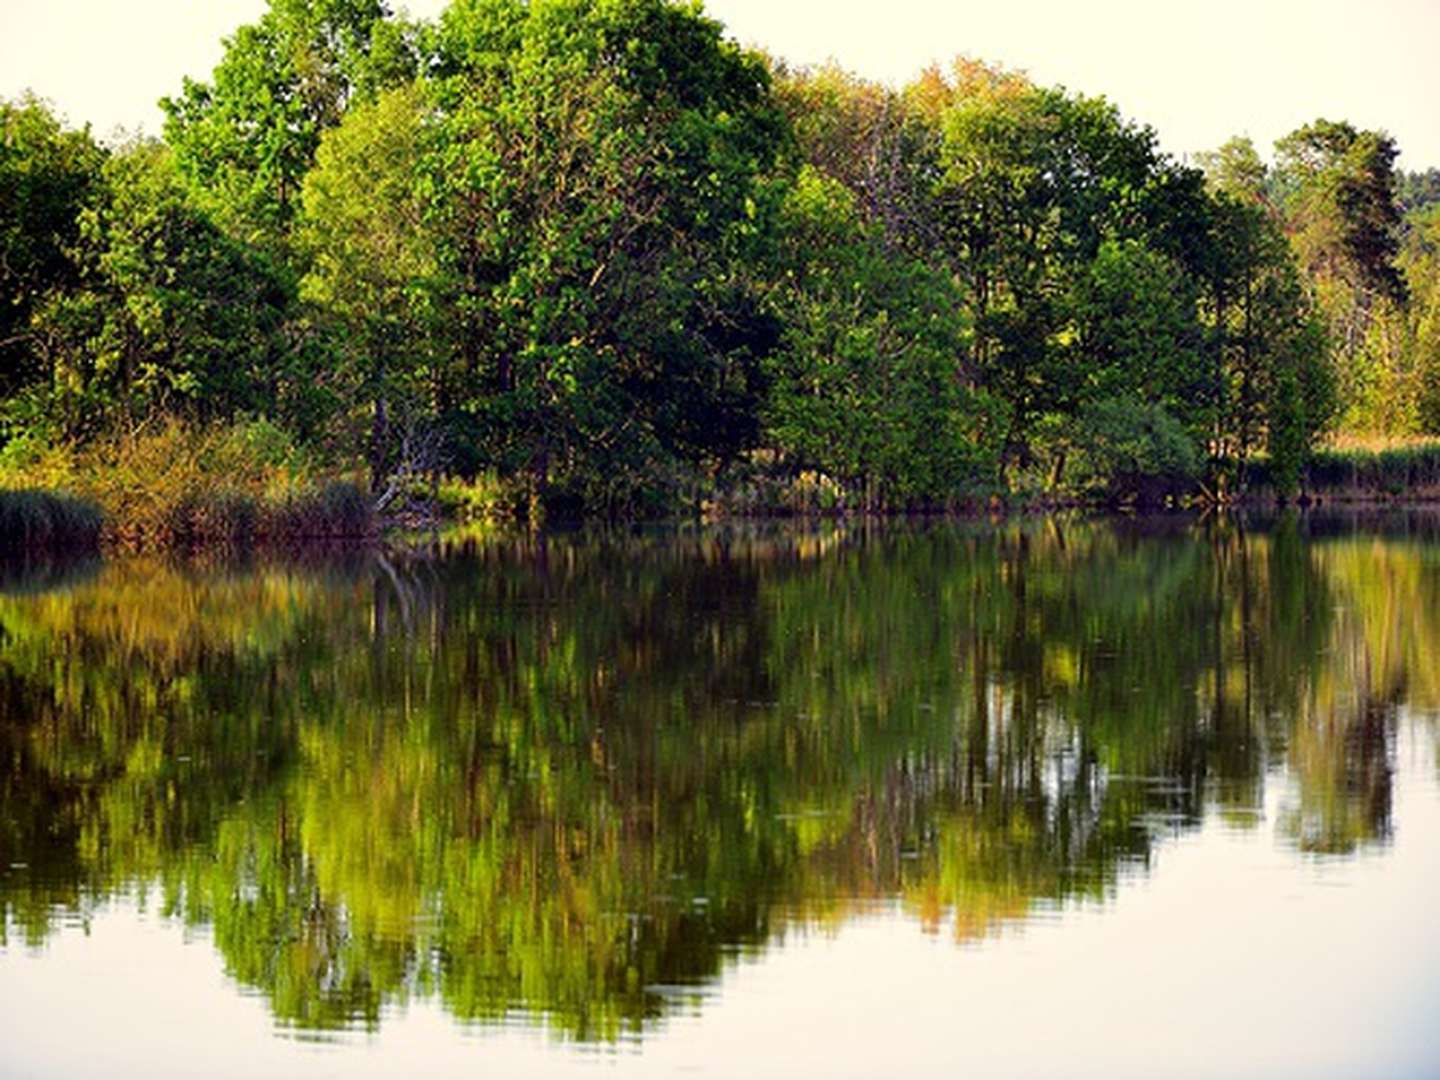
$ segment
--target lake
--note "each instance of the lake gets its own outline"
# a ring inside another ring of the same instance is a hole
[[[1240,521],[1184,518],[692,528],[472,537],[429,549],[0,565],[0,1075],[34,1077],[475,1075],[498,1076],[1426,1076],[1440,1069],[1440,518],[1401,513]]]

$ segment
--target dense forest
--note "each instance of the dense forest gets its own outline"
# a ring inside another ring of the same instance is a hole
[[[1319,119],[1281,139],[1270,161],[1239,137],[1189,165],[1159,151],[1155,134],[1108,103],[965,58],[894,89],[831,67],[804,70],[738,46],[696,5],[654,0],[456,0],[434,23],[400,19],[380,0],[272,0],[264,16],[232,34],[208,82],[188,82],[164,102],[165,135],[106,146],[34,97],[0,104],[0,482],[79,493],[146,533],[256,512],[250,500],[289,500],[273,528],[303,533],[313,520],[364,516],[338,480],[364,487],[370,510],[403,505],[416,491],[477,512],[638,515],[693,509],[946,509],[998,500],[1232,498],[1259,484],[1285,498],[1304,487],[1308,458],[1334,432],[1405,437],[1440,433],[1440,171],[1402,174],[1389,135]]]

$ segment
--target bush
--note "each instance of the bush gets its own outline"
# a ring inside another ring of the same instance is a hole
[[[263,525],[263,533],[272,538],[313,539],[359,538],[374,534],[375,524],[370,501],[356,485],[346,482],[333,482],[314,491],[297,494],[272,508],[266,515]]]
[[[1189,491],[1198,476],[1201,464],[1199,450],[1182,425],[1161,406],[1126,398],[1108,398],[1088,406],[1076,421],[1074,441],[1077,451],[1074,475],[1083,491],[1111,502],[1154,505]]]
[[[244,543],[270,537],[292,540],[370,536],[375,531],[370,502],[355,484],[319,479],[314,466],[282,430],[264,420],[201,428],[172,421],[133,432],[98,438],[82,448],[18,440],[0,452],[0,484],[18,475],[26,484],[75,491],[103,515],[105,535],[111,540],[139,546],[208,543]]]
[[[166,510],[162,535],[169,541],[184,544],[213,542],[244,543],[254,536],[259,506],[254,498],[240,492],[221,490],[208,492],[187,491]]]
[[[437,484],[436,494],[442,516],[461,522],[475,522],[500,519],[513,514],[518,500],[517,494],[491,473],[479,471],[471,480],[458,477],[446,477]]]

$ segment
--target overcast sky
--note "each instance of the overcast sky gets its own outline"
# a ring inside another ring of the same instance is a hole
[[[1028,71],[1036,81],[1109,97],[1126,116],[1155,127],[1165,148],[1178,156],[1212,148],[1234,134],[1249,134],[1265,154],[1277,137],[1320,116],[1387,130],[1399,141],[1404,169],[1440,168],[1440,0],[1209,0],[1202,4],[1136,0],[708,0],[707,9],[739,39],[800,63],[834,58],[851,70],[899,84],[929,63],[961,53]],[[159,132],[158,97],[178,90],[183,74],[204,78],[220,56],[220,38],[264,9],[264,0],[0,0],[0,96],[13,97],[28,87],[56,104],[72,123],[88,123],[103,137],[119,126]],[[446,0],[409,0],[415,15],[434,16]]]

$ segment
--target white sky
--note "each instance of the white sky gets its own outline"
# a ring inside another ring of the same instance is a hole
[[[1276,138],[1320,116],[1389,131],[1399,141],[1404,169],[1440,166],[1440,0],[1213,0],[1187,5],[1157,0],[708,0],[707,10],[741,40],[800,63],[833,58],[864,75],[902,83],[929,62],[962,53],[1026,70],[1036,81],[1109,97],[1127,117],[1155,127],[1165,148],[1178,155],[1213,148],[1233,134],[1249,134],[1264,154]],[[205,78],[220,55],[220,37],[264,10],[264,0],[0,0],[0,96],[13,97],[28,87],[53,102],[76,124],[88,122],[102,136],[120,126],[159,131],[157,98],[178,91],[183,74]],[[445,0],[408,0],[412,13],[431,17]]]

